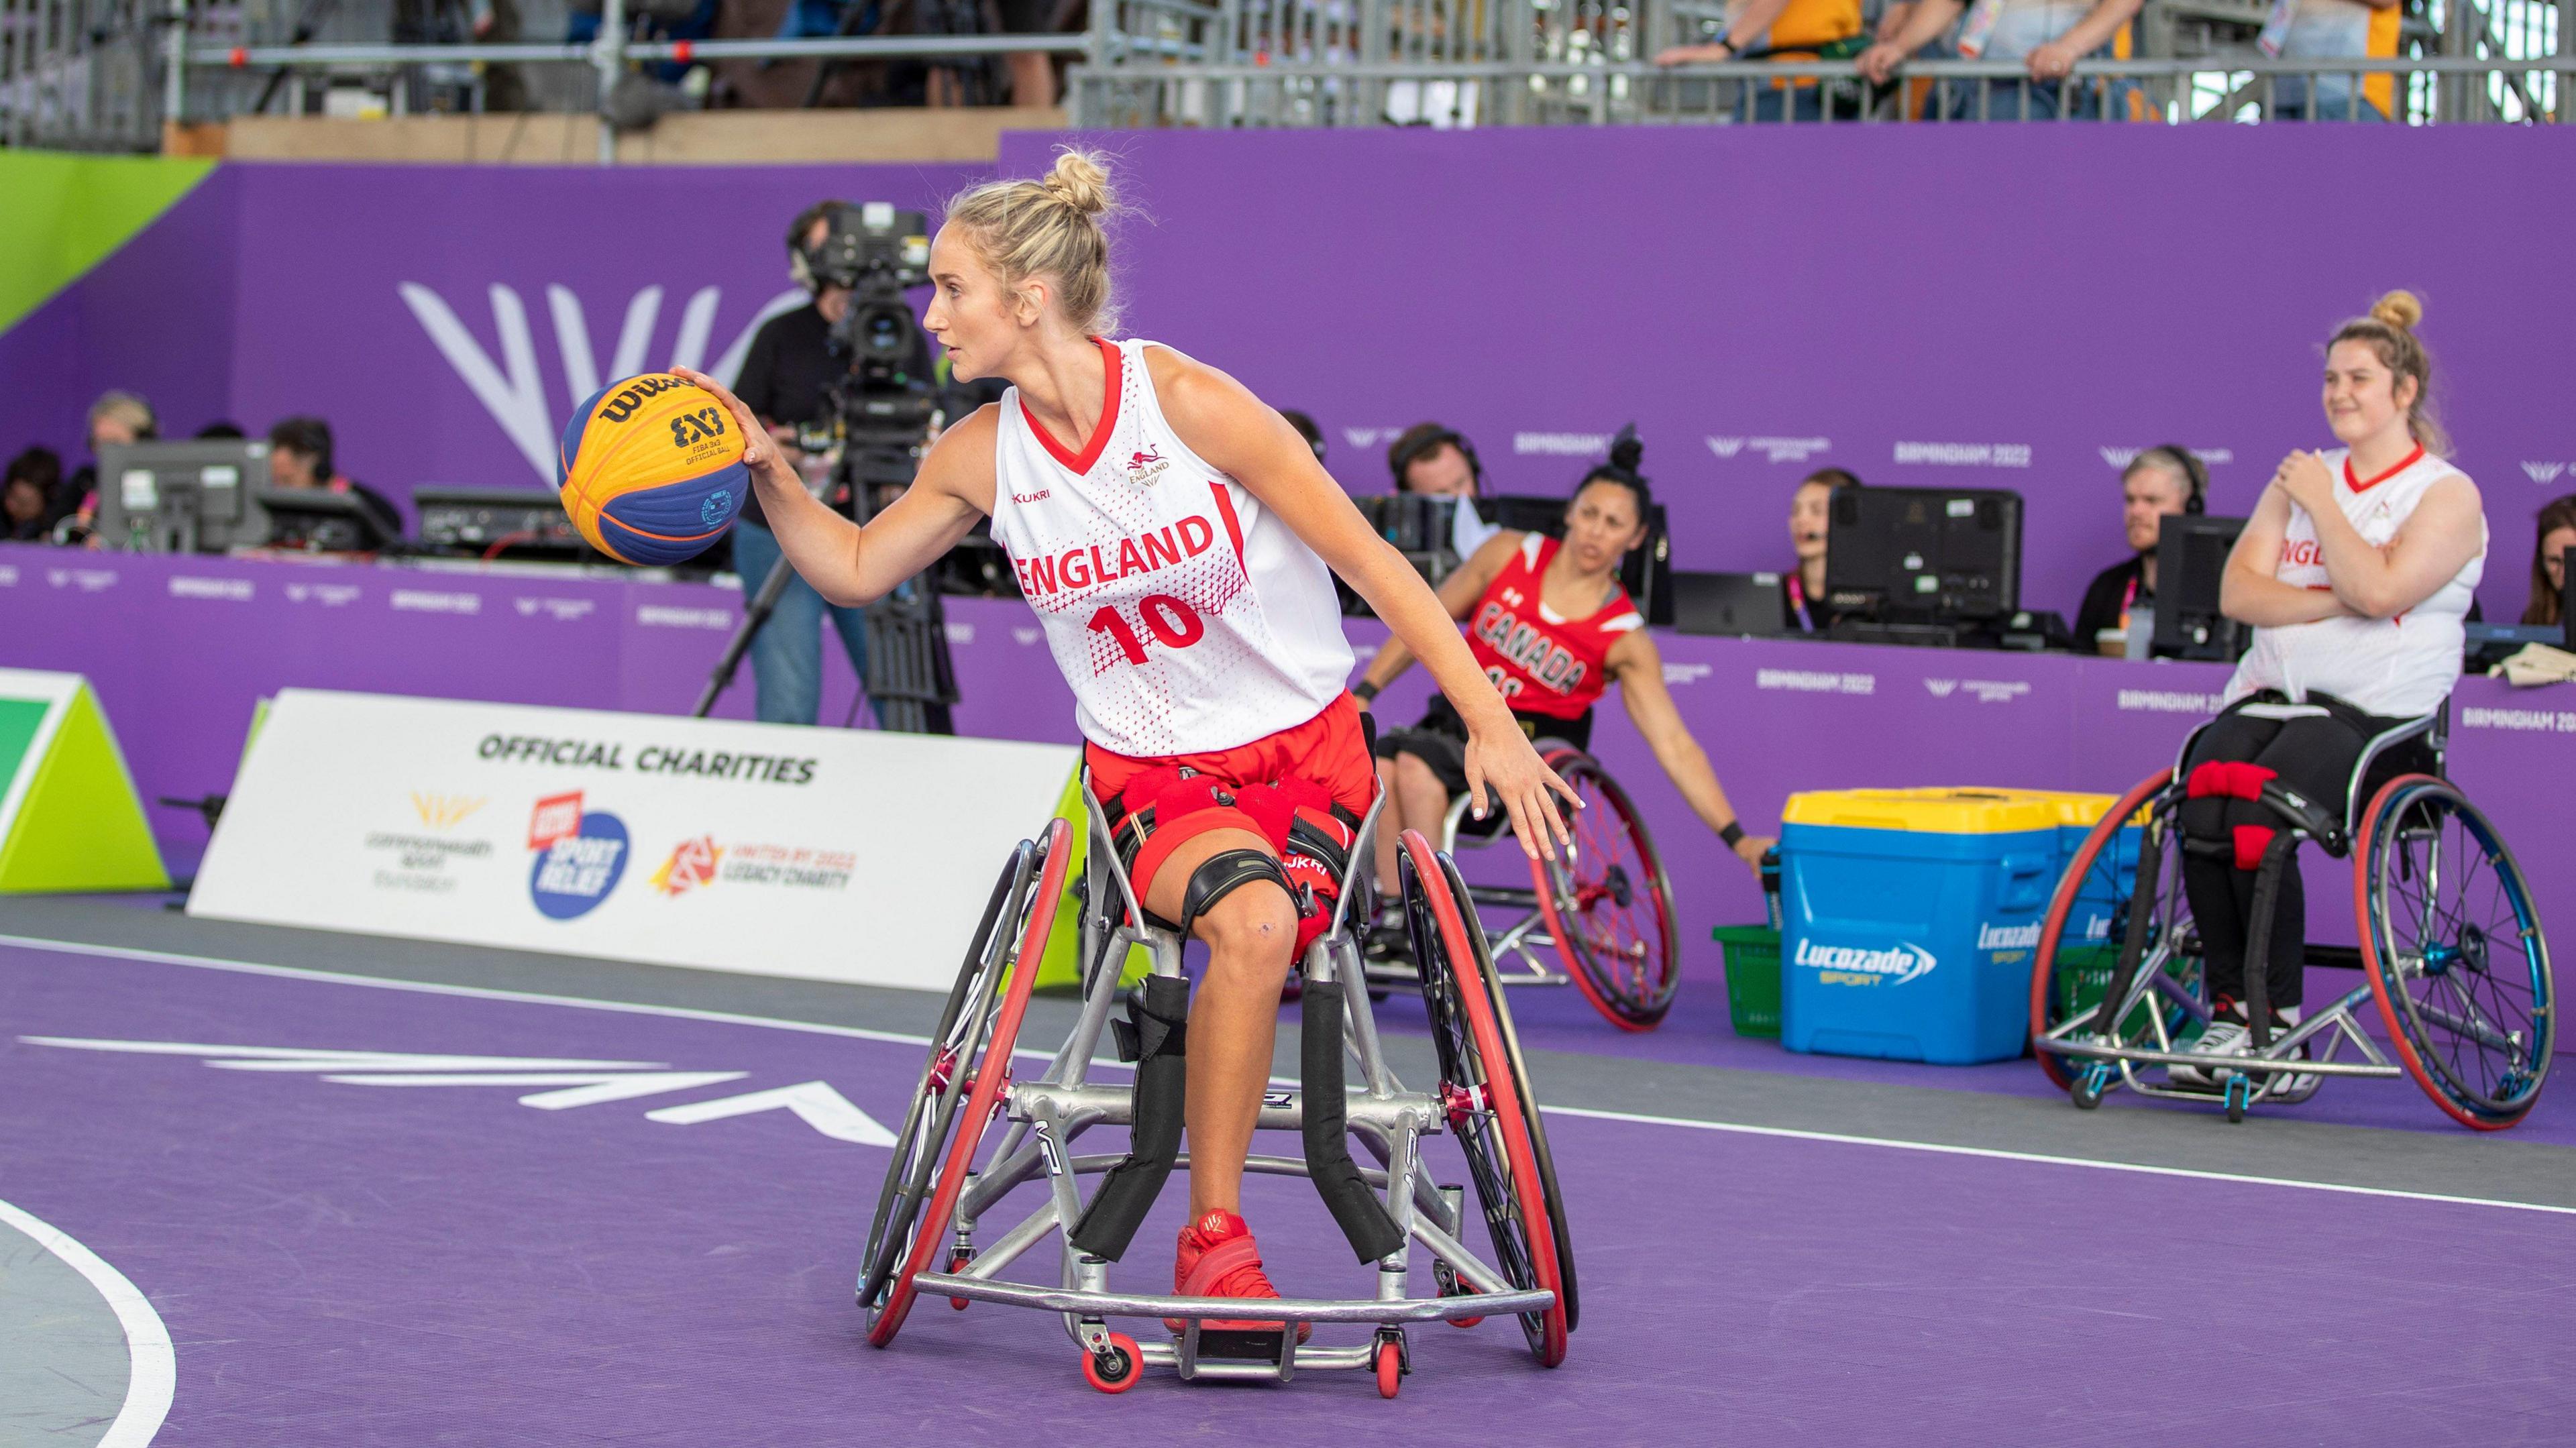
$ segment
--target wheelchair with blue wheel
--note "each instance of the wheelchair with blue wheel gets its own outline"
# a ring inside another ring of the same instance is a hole
[[[1363,979],[1353,921],[1370,919],[1377,803],[1357,831],[1330,926],[1302,956],[1300,1083],[1266,1091],[1257,1127],[1302,1133],[1303,1156],[1251,1154],[1248,1173],[1309,1177],[1367,1273],[1368,1291],[1345,1299],[1191,1297],[1114,1290],[1109,1277],[1181,1153],[1189,990],[1179,934],[1142,909],[1087,777],[1081,789],[1090,828],[1083,889],[1068,889],[1073,828],[1062,819],[1016,851],[994,889],[943,1012],[878,1198],[856,1288],[872,1346],[888,1346],[922,1297],[1030,1308],[1059,1315],[1081,1353],[1084,1378],[1101,1392],[1126,1392],[1149,1366],[1172,1366],[1183,1379],[1287,1380],[1306,1369],[1367,1369],[1390,1399],[1410,1366],[1409,1325],[1513,1317],[1542,1366],[1559,1365],[1579,1316],[1571,1243],[1547,1139],[1483,932],[1450,855],[1406,830],[1399,873],[1418,986],[1428,1015],[1439,1077],[1429,1090],[1407,1090],[1385,1062]],[[1077,909],[1082,1004],[1075,1028],[1042,1069],[1024,1078],[1014,1060],[1021,1020],[1059,908]],[[1464,1181],[1444,1185],[1421,1141],[1445,1133],[1456,1139]],[[1092,1081],[1104,1030],[1113,1028],[1119,1059],[1133,1064],[1133,1084]],[[1300,1343],[1291,1324],[1363,1325],[1365,1341]],[[1054,1239],[1053,1282],[1026,1282],[1003,1273]],[[985,1223],[1023,1185],[1042,1188],[1034,1208],[996,1234]],[[1077,1153],[1076,1141],[1097,1127],[1127,1127],[1123,1153]],[[1109,1325],[1117,1317],[1179,1322],[1168,1338],[1144,1342]],[[1122,990],[1123,964],[1138,944],[1150,952],[1152,975]],[[1427,1248],[1435,1293],[1412,1293],[1413,1244]],[[1490,1262],[1464,1240],[1480,1217],[1493,1246]],[[1355,1140],[1375,1164],[1353,1161]]]
[[[2031,1038],[2040,1067],[2082,1108],[2093,1110],[2110,1091],[2222,1103],[2231,1122],[2253,1107],[2303,1102],[2332,1077],[2410,1077],[2452,1119],[2477,1130],[2512,1127],[2536,1102],[2554,1050],[2554,1003],[2546,946],[2528,882],[2492,823],[2445,776],[2447,707],[2370,738],[2339,801],[2313,800],[2277,781],[2218,775],[2202,785],[2260,803],[2278,822],[2255,870],[2244,985],[2250,1054],[2213,1060],[2187,1050],[2213,1016],[2184,880],[2179,808],[2193,786],[2181,770],[2200,731],[2187,740],[2176,764],[2135,785],[2094,827],[2060,879],[2043,923],[2031,988]],[[2268,1002],[2264,958],[2283,871],[2297,868],[2296,850],[2309,843],[2352,864],[2358,947],[2307,947],[2308,962],[2358,964],[2366,981],[2291,1025]],[[2392,769],[2409,752],[2428,769]],[[2365,1025],[2365,1006],[2374,1006],[2380,1033]]]
[[[1502,923],[1488,934],[1488,949],[1503,968],[1497,977],[1508,986],[1575,986],[1601,1015],[1624,1031],[1650,1031],[1669,1013],[1679,985],[1676,927],[1669,879],[1642,815],[1630,797],[1592,756],[1561,739],[1535,740],[1542,759],[1570,785],[1585,807],[1563,811],[1574,841],[1554,859],[1529,860],[1530,887],[1471,883],[1464,888],[1472,903]],[[1500,810],[1481,822],[1468,819],[1469,796],[1453,799],[1443,823],[1441,849],[1445,854],[1514,839]],[[1369,973],[1372,986],[1412,982],[1408,969],[1372,962]]]

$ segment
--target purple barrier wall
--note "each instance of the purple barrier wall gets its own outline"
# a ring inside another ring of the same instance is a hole
[[[16,624],[0,642],[0,666],[74,670],[93,678],[145,796],[198,796],[228,788],[255,699],[287,685],[676,714],[689,708],[740,612],[737,592],[709,586],[492,573],[90,554],[0,544],[0,614]],[[2166,763],[2225,680],[2223,667],[1658,635],[1675,698],[1751,828],[1774,831],[1787,794],[1803,789],[1948,784],[2119,791]],[[2576,694],[2468,679],[2457,694],[2452,775],[2496,820],[2535,883],[2545,920],[2576,921],[2576,842],[2565,831],[2562,782],[2576,763]],[[1073,743],[1072,700],[1026,608],[1015,601],[948,600],[963,733]],[[1710,926],[1762,918],[1753,878],[1681,804],[1622,712],[1609,706],[1595,731],[1595,750],[1643,807],[1675,883],[1684,960],[1692,976],[1716,976]],[[2352,940],[2348,865],[2311,859],[2311,924],[2320,940]],[[203,846],[203,827],[186,812],[154,808],[151,816],[176,869],[187,870]],[[1410,723],[1428,692],[1416,669],[1378,701],[1383,719]],[[826,647],[825,718],[844,718],[854,686],[836,648]],[[1517,857],[1500,848],[1468,857],[1476,878],[1523,879]],[[749,717],[748,677],[723,700],[720,715]],[[1381,637],[1374,623],[1353,624],[1355,643]]]
[[[1130,325],[1235,371],[1275,403],[1313,410],[1329,430],[1334,470],[1358,491],[1382,490],[1384,442],[1406,424],[1437,415],[1475,436],[1497,488],[1560,491],[1623,420],[1642,423],[1685,567],[1778,567],[1790,484],[1811,466],[1842,463],[1876,483],[2009,485],[2029,497],[2026,601],[2071,612],[2084,579],[2119,554],[2115,460],[2164,439],[2214,454],[2214,511],[2244,511],[2286,449],[2329,443],[2315,400],[2319,342],[2388,285],[2419,288],[2461,462],[2485,487],[2495,542],[2483,599],[2491,619],[2520,613],[2535,508],[2569,486],[2576,436],[2543,355],[2571,318],[2556,243],[2576,227],[2576,191],[2531,180],[2567,171],[2576,137],[2556,129],[1954,127],[1119,134],[1103,137],[1140,212],[1119,238]],[[257,428],[292,410],[331,416],[351,471],[400,497],[419,484],[534,485],[581,366],[612,375],[630,324],[640,366],[686,354],[717,363],[784,287],[778,234],[795,207],[826,193],[930,206],[973,173],[962,166],[623,169],[226,166],[143,237],[0,340],[0,368],[22,429],[70,447],[87,400],[106,384],[141,385],[185,431],[220,413]],[[1003,169],[1036,172],[1055,138],[1014,135]]]

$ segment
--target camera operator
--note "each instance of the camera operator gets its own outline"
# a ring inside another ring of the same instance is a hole
[[[733,388],[779,443],[783,459],[811,479],[822,463],[795,446],[800,428],[830,424],[834,415],[833,386],[848,372],[848,361],[834,351],[829,337],[852,307],[852,288],[817,275],[814,267],[841,209],[857,209],[848,201],[823,201],[800,211],[785,235],[791,277],[814,297],[810,305],[770,318],[754,336]],[[759,721],[816,724],[821,696],[821,622],[827,611],[858,679],[866,680],[867,648],[863,609],[827,606],[811,585],[799,577],[791,579],[750,648]],[[756,593],[781,558],[781,548],[754,495],[748,496],[732,534],[733,562],[747,598]]]
[[[336,465],[334,435],[326,419],[299,415],[280,420],[269,430],[271,487],[282,489],[320,489],[356,497],[386,541],[399,539],[403,532],[401,513],[388,498],[340,472]]]

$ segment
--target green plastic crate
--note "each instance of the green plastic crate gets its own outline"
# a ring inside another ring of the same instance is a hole
[[[1716,926],[1711,935],[1722,946],[1732,1027],[1739,1036],[1776,1040],[1781,1033],[1781,934],[1769,925]]]

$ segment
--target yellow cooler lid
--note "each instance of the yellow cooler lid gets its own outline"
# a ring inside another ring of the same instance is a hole
[[[2060,809],[2030,792],[1957,788],[1908,788],[1798,792],[1790,796],[1783,813],[1784,823],[1958,834],[1992,834],[2051,830],[2061,822]],[[2113,801],[2106,797],[2093,816]]]

